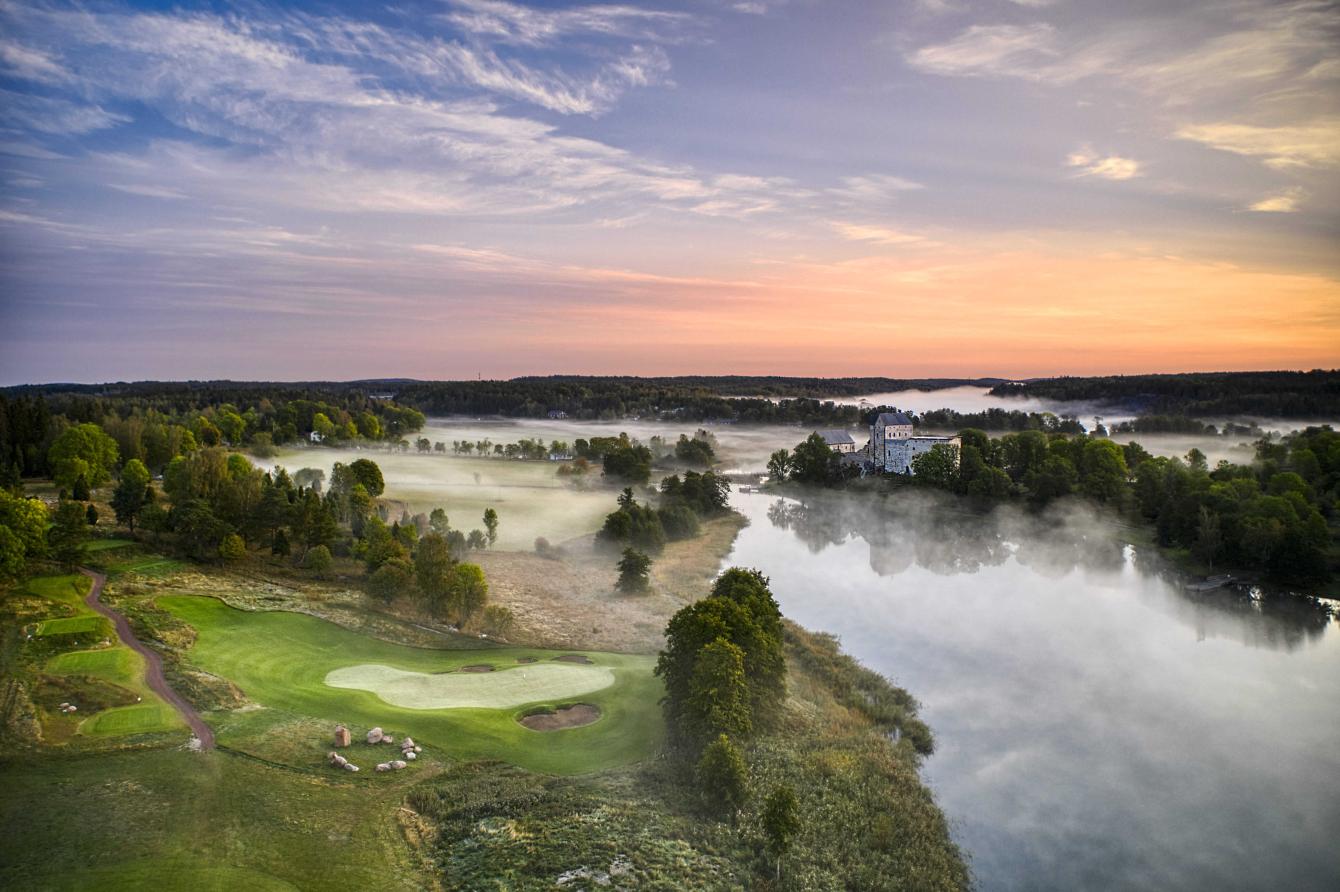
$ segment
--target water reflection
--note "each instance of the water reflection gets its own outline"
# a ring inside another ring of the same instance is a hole
[[[1041,515],[1005,508],[983,514],[973,513],[928,494],[910,493],[875,503],[818,492],[803,499],[773,498],[765,513],[773,527],[791,532],[813,554],[856,538],[869,545],[869,567],[880,576],[896,576],[915,566],[939,575],[972,573],[1013,560],[1045,578],[1058,579],[1079,569],[1120,574],[1129,564],[1142,574],[1164,579],[1167,589],[1152,588],[1149,601],[1196,631],[1197,639],[1226,637],[1248,646],[1291,649],[1325,634],[1334,613],[1324,601],[1299,593],[1235,586],[1202,593],[1187,591],[1180,576],[1157,553],[1123,545],[1115,527],[1081,504],[1055,508]]]
[[[1076,505],[1040,516],[1010,509],[981,515],[961,513],[954,504],[900,495],[881,501],[822,494],[800,501],[736,492],[732,502],[751,519],[728,560],[768,572],[784,611],[807,627],[833,632],[860,660],[904,685],[920,699],[938,744],[924,771],[985,889],[1340,889],[1340,850],[1333,844],[1340,817],[1340,639],[1319,603],[1231,591],[1194,595],[1183,590],[1152,555],[1122,547],[1107,520]]]

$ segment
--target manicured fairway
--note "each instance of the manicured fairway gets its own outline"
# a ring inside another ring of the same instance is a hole
[[[614,673],[607,667],[548,662],[513,667],[504,671],[477,673],[456,672],[427,674],[419,672],[408,672],[380,664],[365,664],[334,670],[326,676],[325,683],[332,687],[371,691],[389,704],[417,710],[474,707],[505,709],[536,702],[574,697],[603,689],[615,684]]]
[[[411,673],[442,673],[480,664],[494,665],[499,676],[533,669],[563,652],[510,648],[482,650],[432,650],[397,645],[364,636],[310,616],[284,612],[250,612],[233,609],[210,597],[162,596],[156,602],[195,628],[199,634],[188,658],[200,667],[236,682],[250,698],[263,705],[350,725],[357,734],[375,725],[397,734],[409,734],[460,759],[501,759],[532,770],[560,774],[581,773],[636,761],[651,755],[662,736],[659,702],[663,688],[652,673],[653,657],[583,651],[592,665],[562,664],[582,669],[599,668],[612,674],[614,683],[580,697],[601,709],[602,720],[583,727],[554,732],[531,731],[515,720],[528,707],[562,703],[542,683],[535,686],[532,698],[511,708],[410,709],[389,704],[370,691],[333,688],[325,682],[331,671],[373,663]],[[523,656],[539,663],[518,664]]]

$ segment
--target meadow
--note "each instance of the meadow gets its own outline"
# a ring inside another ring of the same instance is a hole
[[[522,648],[475,650],[443,650],[409,647],[364,636],[311,616],[285,612],[251,612],[234,609],[214,599],[188,596],[159,596],[157,604],[196,629],[197,640],[186,656],[194,665],[235,682],[253,702],[288,713],[327,720],[326,735],[338,721],[351,727],[357,735],[376,725],[400,737],[407,734],[457,759],[498,759],[538,772],[561,774],[582,773],[635,762],[649,755],[661,740],[660,683],[652,674],[652,657],[582,651],[594,667],[613,674],[613,685],[580,693],[580,700],[601,710],[601,718],[591,725],[554,732],[534,732],[516,722],[522,713],[575,701],[539,680],[532,697],[520,705],[512,695],[504,708],[413,709],[389,704],[370,691],[331,687],[326,681],[329,673],[370,663],[410,672],[441,673],[484,664],[495,667],[493,675],[514,678],[527,669],[520,660],[550,661],[564,652]],[[220,744],[229,745],[229,727],[219,727]]]

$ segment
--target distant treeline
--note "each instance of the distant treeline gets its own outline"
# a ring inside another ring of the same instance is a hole
[[[1022,384],[1001,383],[990,390],[996,396],[1111,404],[1136,414],[1193,416],[1197,417],[1243,415],[1283,418],[1318,419],[1340,418],[1340,370],[1316,370],[1307,372],[1232,372],[1093,377],[1063,377],[1033,381]]]
[[[327,441],[398,441],[422,427],[426,419],[418,410],[369,396],[367,391],[349,388],[321,390],[301,385],[231,384],[227,382],[170,384],[148,382],[134,385],[25,387],[0,391],[0,479],[52,474],[47,455],[62,432],[82,424],[96,425],[116,442],[121,460],[137,459],[157,473],[175,457],[206,447],[225,445],[250,448],[263,455],[273,446],[311,437],[314,432]]]

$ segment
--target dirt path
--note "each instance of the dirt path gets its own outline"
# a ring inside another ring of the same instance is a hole
[[[145,680],[150,689],[177,710],[185,720],[200,743],[200,750],[213,750],[215,743],[214,734],[195,709],[182,697],[168,685],[163,671],[161,658],[158,653],[145,645],[135,636],[126,618],[100,601],[100,596],[106,576],[81,567],[80,572],[89,577],[92,582],[89,594],[85,598],[85,605],[112,621],[121,640],[129,647],[145,658]]]

